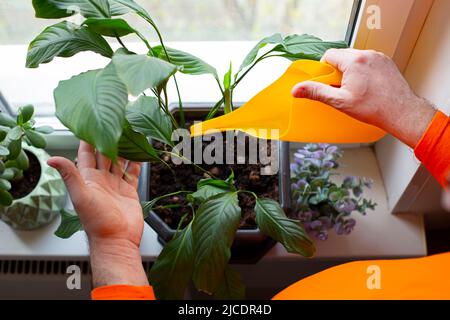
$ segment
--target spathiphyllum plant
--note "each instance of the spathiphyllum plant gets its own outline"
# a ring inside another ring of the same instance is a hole
[[[356,222],[351,216],[353,212],[357,212],[366,216],[366,210],[375,210],[376,204],[362,196],[365,188],[371,188],[373,183],[371,179],[354,177],[346,177],[340,185],[332,181],[331,177],[339,166],[338,161],[342,156],[342,151],[336,146],[325,144],[310,144],[298,150],[295,156],[295,162],[291,165],[293,208],[294,213],[302,223],[308,233],[320,240],[327,240],[329,230],[333,228],[338,235],[349,235],[355,226]]]
[[[233,92],[251,70],[260,62],[273,57],[281,57],[292,60],[303,59],[319,60],[327,49],[347,47],[344,42],[325,42],[316,37],[308,35],[294,35],[283,37],[278,33],[259,42],[246,57],[237,72],[233,73],[232,65],[221,80],[215,68],[204,61],[188,53],[165,46],[162,36],[154,20],[146,10],[132,0],[32,0],[37,18],[60,19],[79,13],[86,19],[79,25],[65,21],[49,26],[30,43],[26,65],[32,69],[57,57],[70,57],[82,51],[93,51],[111,60],[104,68],[86,72],[61,82],[54,92],[57,118],[78,137],[94,146],[99,151],[114,161],[119,157],[134,161],[158,163],[163,163],[169,155],[182,157],[174,148],[174,143],[171,138],[174,129],[186,127],[185,116],[176,78],[177,73],[192,75],[210,74],[212,81],[217,83],[219,100],[210,111],[207,117],[212,119],[221,108],[226,114],[233,111]],[[182,218],[176,235],[165,247],[151,270],[150,279],[158,298],[173,299],[183,298],[186,287],[192,280],[197,289],[220,298],[244,298],[244,286],[238,274],[229,268],[230,248],[241,219],[238,195],[244,193],[251,195],[256,199],[256,222],[261,231],[283,244],[288,251],[306,256],[314,255],[314,245],[305,233],[299,221],[287,218],[279,203],[271,199],[262,199],[250,190],[239,190],[235,186],[233,173],[227,179],[221,180],[199,165],[194,165],[200,170],[204,170],[205,178],[197,183],[197,190],[180,190],[175,194],[163,195],[143,204],[144,215],[154,208],[165,198],[183,194],[187,200],[181,205],[190,208],[191,214]],[[129,12],[136,14],[146,21],[155,32],[155,39],[147,39],[124,19],[119,17]],[[62,215],[63,220],[57,235],[67,237],[82,228],[75,214],[65,211]],[[167,87],[169,81],[174,81],[178,94],[178,116],[174,117],[170,111]],[[145,52],[137,53],[128,50],[123,37],[135,35],[146,46]],[[165,144],[164,151],[154,147],[153,142]],[[114,51],[108,40],[121,47]],[[129,94],[137,98],[129,102]],[[159,43],[153,46],[151,40],[155,40]]]
[[[19,179],[23,176],[23,172],[29,168],[29,159],[26,152],[23,150],[22,145],[24,142],[37,148],[42,149],[46,147],[46,141],[43,135],[50,133],[54,130],[48,126],[38,127],[34,127],[35,122],[33,118],[34,108],[31,104],[19,109],[18,116],[14,119],[4,113],[0,113],[0,206],[10,206],[14,199],[10,192],[11,188],[11,181]]]

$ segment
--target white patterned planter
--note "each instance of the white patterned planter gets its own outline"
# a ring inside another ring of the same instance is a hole
[[[47,164],[47,161],[50,157],[46,151],[26,145],[22,147],[27,151],[35,155],[38,160],[41,167],[41,176],[35,188],[27,195],[19,199],[15,199],[11,205],[7,207],[0,207],[0,218],[12,227],[21,230],[32,230],[43,226],[50,223],[59,213],[65,204],[66,198],[66,190],[63,181],[58,172]]]

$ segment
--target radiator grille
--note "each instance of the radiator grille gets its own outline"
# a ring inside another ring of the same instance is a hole
[[[66,260],[0,260],[0,275],[66,275],[66,271],[69,266],[74,265],[79,266],[82,274],[85,275],[91,274],[91,271],[89,262],[80,260],[76,261]],[[145,260],[143,263],[144,270],[148,273],[153,263]]]

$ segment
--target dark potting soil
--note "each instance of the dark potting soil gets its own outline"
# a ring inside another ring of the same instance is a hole
[[[213,175],[221,179],[226,179],[233,171],[235,178],[235,186],[237,190],[246,190],[254,192],[258,197],[279,200],[278,181],[278,175],[261,175],[261,169],[266,166],[260,164],[235,164],[231,165],[223,164],[218,165],[201,165],[202,168],[209,171]],[[175,175],[164,164],[152,164],[151,169],[151,176],[150,197],[153,198],[182,190],[196,191],[197,182],[202,179],[209,178],[208,174],[190,164],[174,165],[171,160],[170,156],[166,156],[165,161],[169,164]],[[181,218],[187,214],[187,218],[183,221],[183,225],[187,225],[192,220],[192,215],[191,208],[185,205],[186,201],[185,195],[182,194],[168,198],[165,198],[158,203],[159,206],[177,206],[174,208],[161,208],[154,210],[171,228],[177,229]],[[254,209],[255,204],[255,200],[251,195],[243,193],[239,193],[239,204],[242,210],[241,229],[253,229],[257,228]],[[155,141],[154,146],[159,150],[164,149],[164,145]],[[248,137],[246,137],[246,163],[248,162]],[[270,154],[271,141],[265,142],[261,145],[267,145]],[[235,160],[236,158],[236,138],[235,140]],[[204,147],[209,143],[203,142]]]
[[[40,179],[41,175],[41,167],[37,157],[33,154],[27,151],[25,151],[29,159],[29,168],[23,172],[23,176],[21,178],[15,179],[11,181],[11,188],[10,193],[14,199],[19,199],[24,197],[33,191],[37,185]]]

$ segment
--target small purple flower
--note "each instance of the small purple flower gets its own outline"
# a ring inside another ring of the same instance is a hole
[[[352,188],[357,186],[361,183],[360,182],[359,178],[352,176],[348,176],[344,179],[343,184],[343,186],[347,188]]]
[[[299,166],[297,163],[291,163],[290,166],[290,171],[294,173],[298,170]]]
[[[320,148],[324,150],[325,150],[330,147],[330,145],[325,143],[321,143],[317,146]]]
[[[337,146],[329,146],[326,151],[328,154],[332,154],[333,155],[337,153],[339,149],[338,148]]]
[[[335,167],[336,166],[335,162],[331,161],[324,161],[322,165],[323,168],[327,169],[331,169]]]
[[[308,182],[305,180],[300,180],[298,181],[292,185],[292,188],[295,189],[302,191],[308,186]]]
[[[342,222],[339,222],[335,224],[334,228],[337,235],[343,235],[344,233],[344,226]]]
[[[335,209],[339,212],[350,214],[356,209],[356,205],[355,202],[348,198],[341,200],[339,200],[335,205]]]
[[[328,232],[326,231],[322,231],[320,232],[316,235],[316,238],[321,241],[325,241],[328,240]]]
[[[301,150],[301,149],[299,150],[294,154],[295,158],[302,159],[304,159],[310,156],[310,152],[305,150]]]
[[[330,218],[328,217],[324,216],[317,219],[322,223],[322,228],[323,230],[327,230],[331,228],[332,226],[332,222]]]
[[[318,150],[320,151],[316,151],[311,154],[311,156],[312,158],[321,160],[325,158],[326,155],[324,151]]]
[[[350,218],[349,219],[345,221],[344,226],[344,234],[347,235],[351,234],[356,224],[356,221],[354,219]]]

